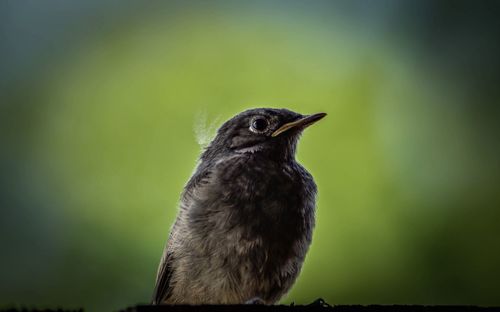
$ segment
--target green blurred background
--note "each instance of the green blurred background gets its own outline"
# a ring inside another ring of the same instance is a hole
[[[299,146],[298,159],[314,175],[319,188],[317,223],[312,246],[298,281],[282,303],[309,303],[320,296],[331,304],[455,304],[500,305],[500,168],[499,163],[500,1],[199,1],[5,1],[0,1],[0,306],[77,307],[104,312],[150,301],[157,265],[171,224],[176,214],[179,194],[192,172],[201,149],[196,138],[240,111],[254,107],[284,107],[303,113],[328,112],[328,117],[306,131]]]

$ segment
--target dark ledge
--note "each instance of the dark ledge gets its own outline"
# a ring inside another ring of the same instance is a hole
[[[210,305],[139,305],[122,310],[120,312],[180,312],[203,311],[216,311],[220,312],[239,311],[294,311],[351,312],[387,311],[394,312],[423,312],[434,311],[439,312],[446,311],[455,312],[466,311],[470,312],[477,311],[483,312],[488,311],[500,311],[500,307],[487,307],[469,306],[447,305],[432,306],[430,305],[336,305],[330,306],[320,299],[312,304],[306,305]],[[72,309],[70,310],[61,308],[53,309],[19,308],[0,308],[0,312],[83,312],[85,309]]]
[[[274,305],[270,306],[264,305],[200,305],[196,306],[184,305],[161,305],[155,306],[145,305],[141,305],[124,310],[121,312],[179,312],[202,311],[218,311],[222,312],[237,311],[314,311],[350,312],[365,311],[399,311],[403,312],[412,311],[418,312],[437,311],[437,312],[444,311],[482,311],[500,311],[500,307],[495,308],[491,307],[464,306],[450,305],[435,306],[413,305],[337,305],[331,306],[327,304],[313,304],[309,305]]]

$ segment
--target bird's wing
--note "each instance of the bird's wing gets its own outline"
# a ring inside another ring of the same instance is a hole
[[[158,269],[156,283],[155,288],[153,294],[152,304],[160,304],[168,298],[171,294],[172,289],[170,283],[171,278],[172,274],[172,254],[168,247],[168,241],[166,246]]]
[[[171,247],[175,240],[179,238],[176,234],[179,220],[179,216],[173,227],[163,253],[157,275],[156,284],[153,294],[152,304],[160,304],[168,299],[172,294],[173,285],[171,280],[174,268],[173,264],[174,260],[174,254]],[[208,185],[210,184],[210,177],[211,171],[206,169],[204,170],[199,170],[199,172],[191,178],[186,187],[183,196],[183,201],[185,204],[181,204],[181,209],[180,213],[182,214],[184,210],[189,210],[189,206],[197,201],[192,199],[197,196],[192,195],[198,193]]]

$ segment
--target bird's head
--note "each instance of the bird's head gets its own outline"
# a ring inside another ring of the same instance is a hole
[[[234,154],[255,153],[265,153],[267,157],[275,159],[293,159],[295,152],[298,139],[300,135],[305,128],[326,116],[326,113],[319,113],[311,115],[303,115],[284,109],[257,108],[245,111],[239,114],[227,121],[218,129],[216,137],[210,144],[202,156],[202,160],[209,160]]]

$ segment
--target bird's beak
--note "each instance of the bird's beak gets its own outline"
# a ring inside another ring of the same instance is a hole
[[[293,128],[299,128],[303,129],[314,123],[318,121],[327,115],[326,113],[316,113],[318,114],[308,115],[303,117],[295,121],[287,123],[283,125],[272,133],[270,136],[275,137],[279,135],[284,132]]]

